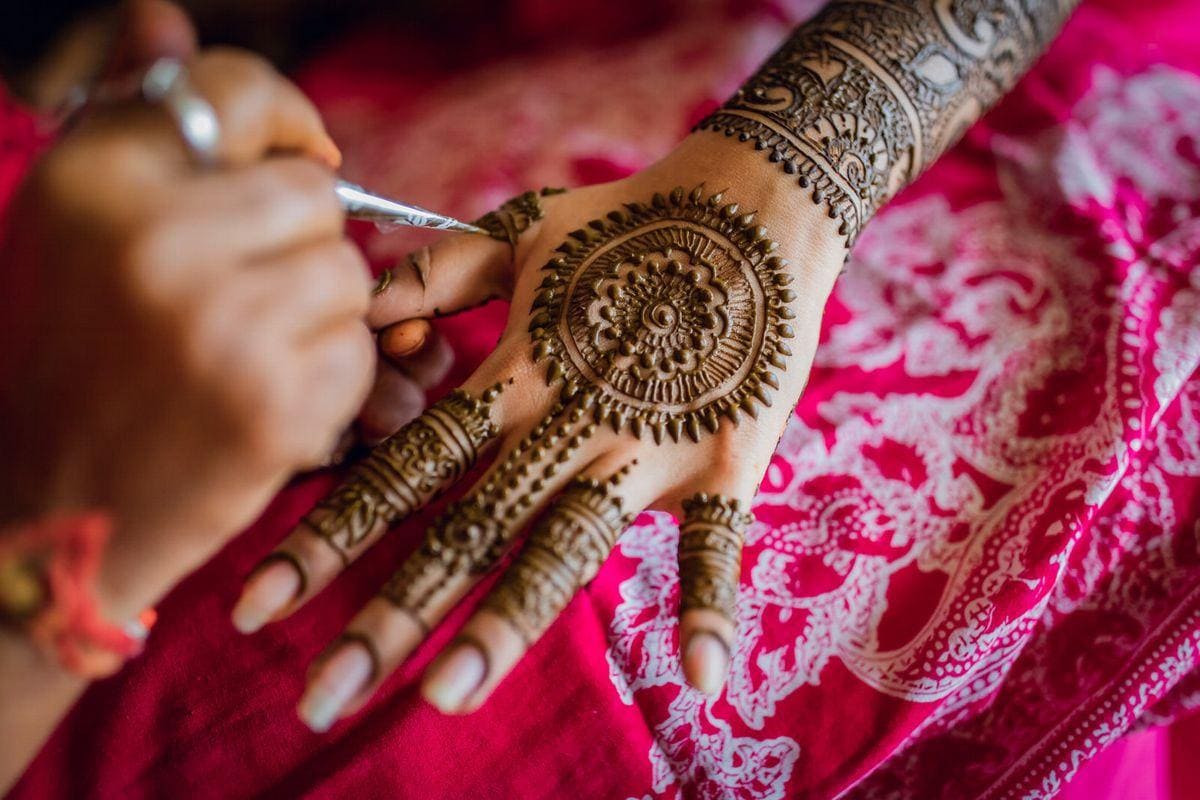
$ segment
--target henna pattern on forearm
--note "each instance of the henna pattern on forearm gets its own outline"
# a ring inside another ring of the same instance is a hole
[[[682,612],[692,609],[714,610],[734,622],[738,587],[740,582],[742,544],[745,531],[753,521],[753,517],[743,511],[738,500],[719,495],[701,493],[683,501],[684,520],[681,525],[678,557]]]
[[[502,390],[498,384],[475,399],[460,389],[452,392],[373,450],[368,457],[356,465],[346,480],[303,519],[306,526],[325,541],[347,561],[353,549],[383,526],[409,514],[427,504],[474,465],[479,450],[496,435],[497,428],[490,418],[491,405]]]
[[[841,217],[840,231],[850,244],[873,213],[960,137],[967,127],[1016,82],[1054,36],[1078,0],[845,0],[831,3],[795,32],[727,104],[697,126],[750,142],[775,162],[835,218]]]
[[[612,551],[620,534],[632,520],[623,512],[621,499],[613,492],[628,472],[628,465],[604,481],[591,478],[575,478],[564,490],[559,499],[534,529],[524,550],[485,602],[485,606],[507,620],[527,644],[532,642],[549,626],[578,590],[592,580]]]

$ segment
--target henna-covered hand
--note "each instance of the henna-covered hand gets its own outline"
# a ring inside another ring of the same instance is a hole
[[[379,327],[422,314],[457,310],[491,296],[512,297],[509,324],[496,350],[467,382],[375,449],[252,576],[234,619],[246,631],[302,605],[397,523],[451,487],[480,457],[493,459],[481,478],[430,527],[423,543],[352,622],[315,671],[301,711],[315,728],[325,728],[403,660],[482,574],[512,552],[514,561],[428,677],[425,693],[447,712],[476,707],[600,568],[633,515],[652,506],[681,514],[681,635],[685,670],[692,682],[711,692],[722,686],[734,637],[741,543],[753,494],[807,374],[817,336],[819,314],[843,256],[835,225],[809,202],[805,219],[786,217],[774,192],[755,188],[769,172],[749,153],[740,172],[718,186],[676,182],[713,157],[707,148],[741,152],[717,137],[708,137],[686,160],[666,163],[625,181],[566,193],[527,193],[481,221],[496,238],[455,236],[399,264],[374,299],[372,321]],[[784,245],[769,236],[771,218],[791,234]],[[515,548],[517,537],[531,527],[527,541]]]
[[[370,321],[377,327],[463,308],[495,296],[512,298],[509,323],[495,351],[463,386],[380,446],[312,513],[251,578],[234,615],[239,628],[250,631],[306,602],[396,523],[447,489],[483,455],[495,456],[483,476],[431,526],[423,543],[349,625],[315,669],[299,710],[310,726],[321,731],[364,701],[483,573],[512,553],[512,565],[425,677],[424,694],[446,712],[477,708],[602,564],[631,516],[648,507],[681,514],[680,557],[682,666],[691,684],[718,691],[727,672],[735,628],[740,549],[751,499],[805,380],[816,344],[820,315],[850,242],[871,214],[947,146],[1031,61],[1072,4],[1069,0],[863,0],[834,3],[796,34],[743,90],[664,161],[629,179],[564,195],[526,193],[481,222],[495,238],[454,237],[407,259],[376,297]]]

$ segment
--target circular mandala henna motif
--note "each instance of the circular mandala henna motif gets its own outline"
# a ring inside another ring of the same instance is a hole
[[[769,405],[768,390],[779,386],[774,369],[783,369],[791,352],[783,341],[794,334],[786,321],[794,316],[786,304],[795,299],[783,260],[771,254],[777,248],[750,214],[716,194],[706,197],[699,187],[689,193],[678,187],[668,195],[656,194],[650,204],[632,203],[571,233],[544,268],[547,272],[534,301],[530,326],[535,359],[546,363],[549,383],[562,382],[564,398],[583,397],[592,404],[597,421],[608,421],[617,433],[627,428],[640,437],[647,430],[660,442],[666,434],[677,441],[683,433],[698,441],[702,430],[716,431],[723,416],[736,422],[740,413],[757,414],[756,404]]]

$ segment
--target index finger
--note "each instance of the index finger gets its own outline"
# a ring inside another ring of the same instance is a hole
[[[341,154],[329,136],[315,107],[294,84],[277,72],[266,60],[247,52],[226,48],[215,48],[204,52],[189,63],[189,78],[196,91],[211,104],[218,118],[221,131],[218,146],[218,159],[225,165],[235,166],[256,162],[269,153],[282,151],[314,157],[334,170],[341,164]]]

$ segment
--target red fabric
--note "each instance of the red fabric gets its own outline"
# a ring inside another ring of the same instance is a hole
[[[257,524],[167,597],[145,655],[86,694],[12,793],[16,797],[344,797],[597,798],[1052,797],[1083,764],[1130,730],[1165,724],[1199,706],[1200,588],[1200,220],[1200,7],[1182,0],[1086,0],[1050,53],[993,113],[867,228],[829,307],[816,369],[761,487],[745,558],[739,639],[727,692],[712,701],[683,686],[676,643],[675,526],[660,515],[642,515],[616,554],[482,710],[466,718],[441,717],[418,699],[414,680],[478,598],[476,593],[358,716],[316,737],[293,716],[306,666],[410,550],[435,508],[403,526],[299,615],[250,639],[236,635],[226,619],[244,576],[329,484],[330,476],[309,479],[281,494]],[[815,2],[697,3],[648,25],[644,3],[610,5],[605,38],[574,37],[572,26],[540,24],[559,4],[524,4],[529,32],[514,52],[480,28],[438,41],[427,31],[374,31],[325,58],[303,77],[347,154],[347,175],[436,208],[469,216],[526,187],[621,176],[662,155],[703,111],[728,93]],[[493,345],[504,310],[497,305],[442,323],[460,355],[453,381],[461,380]],[[367,235],[367,247],[382,263],[405,247],[404,236]],[[636,34],[616,36],[625,6]]]

